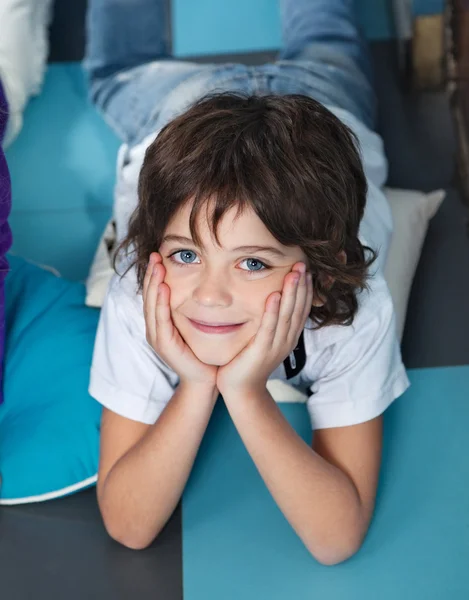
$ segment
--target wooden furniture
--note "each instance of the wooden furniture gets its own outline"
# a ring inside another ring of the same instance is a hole
[[[448,0],[445,15],[445,67],[447,87],[449,94],[452,112],[454,119],[458,145],[457,160],[458,175],[464,200],[469,205],[469,0]]]

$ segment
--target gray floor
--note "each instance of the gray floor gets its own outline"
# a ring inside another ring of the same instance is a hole
[[[94,489],[63,499],[34,505],[2,508],[0,512],[0,597],[4,600],[125,600],[182,600],[182,567],[181,512],[179,507],[156,542],[146,552],[137,552],[124,548],[109,538],[103,527],[95,498]]]

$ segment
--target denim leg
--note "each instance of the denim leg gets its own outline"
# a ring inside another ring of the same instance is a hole
[[[354,0],[281,0],[282,33],[285,46],[280,55],[280,60],[321,62],[331,65],[336,71],[337,85],[343,87],[345,92],[354,96],[354,103],[363,107],[366,114],[357,115],[369,125],[373,126],[375,109],[375,99],[372,87],[372,71],[368,47],[359,27]]]
[[[89,75],[90,97],[105,119],[122,141],[130,145],[138,143],[146,131],[148,122],[153,119],[163,99],[180,83],[202,68],[189,62],[175,61],[169,55],[169,25],[168,12],[169,0],[90,0],[87,17],[87,50],[84,65]]]
[[[370,63],[367,45],[361,33],[357,18],[355,6],[355,0],[281,0],[282,27],[284,48],[281,54],[282,59],[300,60],[308,58],[311,44],[327,44],[331,49],[346,55],[355,61],[367,77],[371,75]]]
[[[87,48],[85,62],[85,66],[89,73],[92,82],[96,79],[102,79],[127,69],[170,56],[169,5],[169,0],[90,0],[87,15]]]

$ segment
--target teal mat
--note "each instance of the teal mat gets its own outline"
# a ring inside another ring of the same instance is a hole
[[[219,54],[278,49],[282,45],[279,6],[278,0],[237,0],[233,1],[207,0],[173,0],[173,51],[176,56],[186,56],[202,54]],[[357,5],[360,20],[365,34],[369,40],[389,39],[393,37],[393,28],[389,0],[358,0]]]
[[[328,567],[318,564],[308,553],[275,505],[242,444],[223,405],[218,405],[185,492],[183,502],[184,600],[284,600],[288,598],[299,600],[323,599],[328,600],[468,600],[469,589],[469,366],[410,371],[410,377],[413,384],[409,391],[392,405],[385,415],[385,439],[382,472],[374,520],[364,544],[358,554],[340,565]],[[281,408],[289,421],[306,440],[311,436],[305,406],[285,404]]]
[[[26,258],[54,266],[64,275],[73,279],[85,278],[99,239],[112,208],[118,140],[87,100],[86,84],[81,66],[77,64],[51,65],[47,72],[42,94],[31,101],[25,113],[24,126],[19,137],[7,152],[13,187],[13,203],[10,221],[14,237],[13,252]]]

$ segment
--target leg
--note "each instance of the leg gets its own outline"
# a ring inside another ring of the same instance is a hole
[[[152,124],[162,99],[176,86],[202,66],[191,63],[172,60],[169,55],[169,37],[168,0],[90,0],[87,18],[87,34],[88,38],[85,65],[89,73],[91,98],[101,112],[108,123],[126,144],[133,145],[152,132]]]
[[[282,0],[281,6],[282,18],[282,28],[284,43],[284,49],[281,55],[283,59],[299,60],[308,58],[315,45],[326,45],[331,49],[343,54],[354,60],[368,78],[370,74],[370,65],[367,47],[361,34],[357,19],[354,0]]]
[[[301,61],[329,64],[336,80],[338,88],[342,88],[342,92],[349,95],[355,105],[362,108],[354,111],[368,126],[373,126],[375,109],[375,100],[372,88],[372,72],[368,48],[358,25],[355,7],[355,0],[282,0],[281,5],[284,48],[280,56],[281,60]]]
[[[85,65],[90,74],[91,80],[104,78],[127,69],[170,56],[169,45],[169,16],[168,12],[169,4],[168,0],[90,0],[87,18],[87,49]]]

